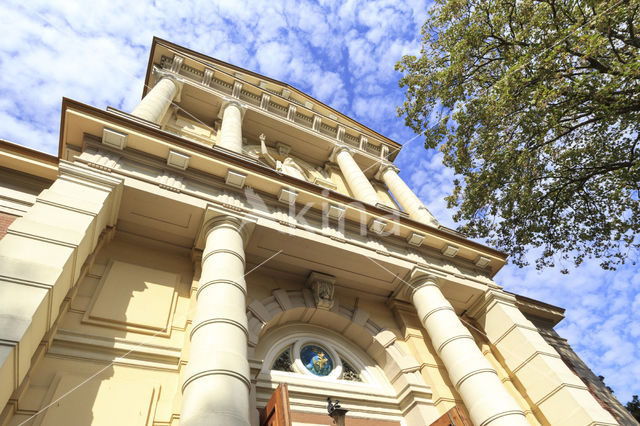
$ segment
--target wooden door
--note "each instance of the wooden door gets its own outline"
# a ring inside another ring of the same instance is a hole
[[[468,419],[465,414],[463,410],[458,407],[454,407],[444,414],[437,420],[429,426],[472,426],[472,423]]]
[[[260,426],[291,426],[291,417],[287,384],[281,383],[276,389],[272,395],[265,408],[261,411],[260,422]]]

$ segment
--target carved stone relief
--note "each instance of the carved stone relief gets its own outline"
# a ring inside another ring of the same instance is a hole
[[[313,293],[317,308],[320,309],[330,310],[333,306],[334,302],[334,289],[335,277],[317,272],[312,272],[307,279],[307,286],[310,287]]]

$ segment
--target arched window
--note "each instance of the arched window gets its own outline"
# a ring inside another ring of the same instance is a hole
[[[385,361],[387,357],[374,345],[364,346],[360,340],[347,338],[343,335],[327,328],[313,324],[294,323],[276,327],[263,335],[251,354],[250,363],[252,370],[256,407],[265,407],[275,389],[281,383],[287,383],[290,396],[290,408],[293,413],[304,413],[309,423],[317,423],[312,416],[326,416],[327,398],[339,399],[344,407],[350,410],[350,417],[402,422],[403,416],[396,389],[390,383],[383,368],[376,359]]]
[[[360,369],[353,366],[356,363],[347,361],[342,353],[329,342],[321,342],[301,338],[286,346],[274,360],[271,367],[272,370],[298,373],[320,377],[327,377],[345,381],[362,382]]]

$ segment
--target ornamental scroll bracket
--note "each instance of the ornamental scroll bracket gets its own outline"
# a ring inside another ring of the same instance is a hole
[[[316,304],[317,309],[329,310],[333,307],[334,301],[334,291],[335,277],[330,275],[324,274],[317,272],[311,272],[307,280],[306,285],[312,290]]]

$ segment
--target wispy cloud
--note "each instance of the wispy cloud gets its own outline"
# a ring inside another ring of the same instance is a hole
[[[151,39],[155,35],[215,57],[287,82],[350,115],[372,128],[401,142],[409,140],[414,136],[395,115],[395,109],[404,99],[393,66],[403,54],[418,53],[420,28],[429,6],[425,0],[348,0],[343,2],[274,0],[247,3],[222,0],[183,2],[173,0],[147,1],[97,1],[93,2],[36,0],[27,2],[7,1],[0,3],[0,14],[3,18],[3,34],[0,44],[0,137],[56,154],[61,97],[66,96],[103,108],[109,105],[131,111],[140,98]],[[596,373],[604,375],[624,403],[640,391],[636,377],[640,377],[640,275],[634,267],[627,266],[614,273],[602,271],[594,260],[565,276],[556,270],[538,271],[507,266],[496,278],[507,289],[567,308],[567,317],[558,328]],[[403,149],[397,160],[402,176],[443,224],[455,226],[443,198],[452,188],[453,172],[441,166],[442,154],[425,151],[418,137]]]

